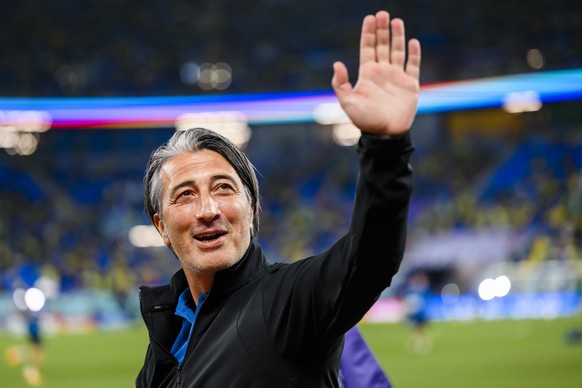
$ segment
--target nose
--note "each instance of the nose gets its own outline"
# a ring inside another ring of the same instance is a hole
[[[220,216],[220,208],[216,200],[209,194],[200,195],[196,213],[196,218],[204,222],[208,222],[212,221],[216,219]]]

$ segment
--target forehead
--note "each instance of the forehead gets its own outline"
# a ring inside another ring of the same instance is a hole
[[[219,175],[224,175],[229,177],[237,182],[241,182],[233,166],[221,155],[214,151],[205,149],[197,152],[188,152],[182,153],[171,158],[164,163],[160,170],[160,176],[162,183],[165,187],[180,183],[183,181],[191,181],[198,182],[207,179],[211,179]]]

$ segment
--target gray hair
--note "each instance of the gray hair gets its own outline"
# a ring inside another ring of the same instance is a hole
[[[216,152],[225,158],[232,166],[243,183],[244,189],[251,206],[253,214],[253,224],[252,235],[257,234],[259,227],[259,213],[260,209],[259,198],[259,188],[254,166],[239,148],[227,138],[213,131],[203,128],[193,128],[183,131],[178,131],[164,144],[153,151],[149,159],[144,176],[144,208],[153,223],[153,216],[157,213],[163,220],[162,210],[162,189],[159,174],[162,167],[168,160],[182,153],[197,152],[206,149]]]

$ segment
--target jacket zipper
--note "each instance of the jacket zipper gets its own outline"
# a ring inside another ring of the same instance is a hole
[[[175,361],[177,365],[176,370],[176,388],[179,388],[181,385],[181,372],[182,366],[168,350],[157,341],[157,339],[151,336],[151,331],[148,325],[148,320],[144,318],[146,315],[143,310],[144,307],[141,301],[142,297],[141,292],[141,288],[139,291],[140,307],[146,328],[147,328],[150,339],[152,341],[170,357]],[[152,310],[156,312],[167,309],[170,304],[163,305],[155,305]],[[149,312],[146,314],[150,314],[153,312]]]

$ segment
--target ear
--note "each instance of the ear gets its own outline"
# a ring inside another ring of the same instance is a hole
[[[165,225],[161,217],[157,213],[153,215],[153,221],[154,225],[160,234],[166,246],[171,247],[171,243],[166,230]]]

